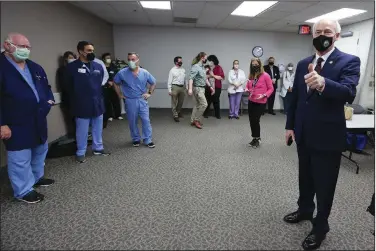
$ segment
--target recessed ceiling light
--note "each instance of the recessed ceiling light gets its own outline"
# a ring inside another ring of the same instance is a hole
[[[265,10],[279,2],[277,1],[245,1],[237,7],[231,14],[231,15],[240,16],[253,17],[259,14]]]
[[[153,9],[170,10],[171,10],[171,5],[170,1],[140,1],[140,5],[141,4],[143,8]]]
[[[308,20],[305,22],[311,23],[315,23],[320,20],[328,18],[329,19],[338,20],[343,19],[357,15],[367,12],[366,10],[355,9],[347,8],[342,8],[337,10],[320,16]]]

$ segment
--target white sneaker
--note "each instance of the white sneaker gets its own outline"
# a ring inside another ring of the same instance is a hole
[[[121,117],[118,117],[118,120],[123,120],[123,117],[119,116]]]
[[[109,118],[108,121],[113,121],[113,118]]]

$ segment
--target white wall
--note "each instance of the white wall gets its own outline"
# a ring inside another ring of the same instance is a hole
[[[359,41],[356,48],[349,48],[349,50],[354,52],[354,54],[360,58],[361,62],[361,75],[359,83],[357,90],[357,96],[354,103],[359,104],[365,107],[371,106],[372,107],[374,106],[374,102],[372,102],[370,96],[374,94],[374,89],[371,90],[369,87],[369,83],[373,70],[372,70],[374,62],[374,41],[372,44],[371,42],[374,38],[374,19],[368,20],[342,27],[342,32],[352,31],[359,39]],[[344,38],[342,43],[346,41],[347,38]],[[342,48],[338,45],[339,49]]]
[[[265,61],[270,56],[275,56],[277,64],[286,64],[292,61],[295,65],[298,61],[312,54],[312,38],[309,36],[301,36],[289,33],[245,31],[220,30],[197,28],[150,27],[144,26],[116,26],[115,24],[113,33],[114,37],[114,48],[116,57],[126,59],[128,52],[134,51],[139,53],[141,65],[153,74],[157,78],[158,88],[149,103],[151,107],[162,108],[168,108],[171,106],[166,84],[169,71],[173,65],[173,57],[182,55],[185,69],[189,72],[191,60],[200,52],[203,51],[209,54],[215,54],[218,58],[226,74],[226,76],[231,67],[234,59],[240,60],[240,67],[248,74],[250,61],[253,47],[259,45],[264,48],[264,55],[261,60]],[[228,103],[227,92],[223,90],[221,97],[221,109],[228,109]],[[192,107],[192,101],[189,97],[183,107]],[[275,108],[280,109],[280,99],[276,97]],[[227,87],[227,81],[223,87]]]

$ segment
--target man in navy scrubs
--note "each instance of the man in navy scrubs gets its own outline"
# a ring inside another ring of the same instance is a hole
[[[43,200],[44,196],[34,190],[34,187],[43,186],[48,186],[54,183],[54,180],[44,178],[44,163],[48,149],[47,134],[47,116],[54,102],[54,98],[49,85],[45,71],[41,66],[28,59],[31,49],[30,42],[24,35],[16,33],[9,34],[3,45],[5,50],[0,56],[0,139],[2,139],[6,147],[8,160],[8,173],[13,190],[15,198],[26,203],[37,203]]]
[[[102,92],[102,86],[104,71],[101,65],[95,62],[94,47],[92,43],[85,41],[80,41],[77,46],[77,50],[79,54],[79,59],[67,65],[68,76],[66,85],[69,86],[71,102],[71,113],[76,119],[76,139],[77,145],[76,160],[80,163],[84,163],[87,146],[87,142],[89,126],[91,123],[93,141],[92,146],[93,154],[96,155],[108,156],[110,154],[104,151],[102,139],[104,106],[104,102]]]

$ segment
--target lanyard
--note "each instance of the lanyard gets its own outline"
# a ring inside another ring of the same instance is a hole
[[[259,79],[254,79],[252,86],[254,88],[256,85]]]
[[[238,78],[238,71],[235,71],[235,76],[237,80]]]

